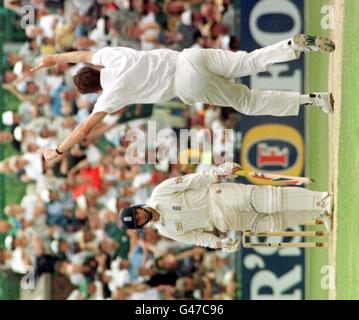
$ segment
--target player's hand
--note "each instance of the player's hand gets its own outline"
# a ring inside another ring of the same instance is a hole
[[[228,237],[223,239],[220,242],[220,247],[223,251],[228,252],[236,252],[240,247],[241,243],[240,239],[233,239]]]
[[[217,176],[221,179],[225,178],[229,178],[234,175],[237,171],[242,170],[242,168],[239,164],[231,162],[226,162],[214,169]]]
[[[56,61],[55,55],[49,55],[44,57],[43,57],[41,62],[35,67],[30,70],[31,73],[33,73],[39,70],[39,69],[52,67],[52,66],[56,65],[57,62]]]
[[[39,153],[41,153],[46,161],[50,161],[55,159],[61,156],[53,149],[47,148],[41,148],[36,151]]]

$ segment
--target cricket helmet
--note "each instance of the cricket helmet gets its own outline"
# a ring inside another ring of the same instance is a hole
[[[150,219],[145,223],[141,225],[138,225],[136,222],[136,209],[145,207],[145,205],[137,205],[133,206],[123,209],[120,215],[120,216],[123,226],[127,228],[128,229],[141,229],[152,217],[152,215],[150,215]]]

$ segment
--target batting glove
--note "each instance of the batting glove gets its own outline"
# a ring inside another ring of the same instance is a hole
[[[226,238],[225,238],[220,241],[220,245],[223,251],[228,252],[236,252],[240,247],[241,243],[240,239],[233,239],[228,237]]]
[[[226,162],[222,164],[214,169],[215,174],[221,179],[225,178],[229,178],[233,175],[238,171],[242,169],[242,167],[238,164],[231,162]]]

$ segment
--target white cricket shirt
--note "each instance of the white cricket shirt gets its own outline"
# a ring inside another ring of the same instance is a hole
[[[100,77],[101,86],[103,90],[94,107],[93,113],[102,112],[112,113],[121,109],[127,105],[139,103],[155,103],[168,101],[175,97],[174,88],[173,90],[177,59],[179,52],[168,49],[160,49],[149,51],[137,51],[133,49],[125,47],[106,47],[94,53],[91,60],[93,64],[102,66]]]

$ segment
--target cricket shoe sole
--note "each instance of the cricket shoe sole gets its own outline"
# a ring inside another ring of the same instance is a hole
[[[333,215],[327,212],[320,217],[320,219],[328,232],[331,232],[333,227]]]
[[[327,192],[327,195],[321,200],[322,204],[322,206],[328,214],[332,214],[334,209],[334,197],[332,193]]]
[[[334,107],[335,103],[334,98],[332,93],[328,93],[327,92],[323,93],[314,93],[315,97],[311,98],[313,99],[313,105],[317,106],[321,108],[324,113],[330,114],[334,113]]]
[[[336,47],[334,42],[328,38],[321,36],[312,36],[304,34],[298,34],[293,37],[294,48],[300,51],[306,51],[308,52],[313,51],[317,51],[329,53],[334,52]]]

